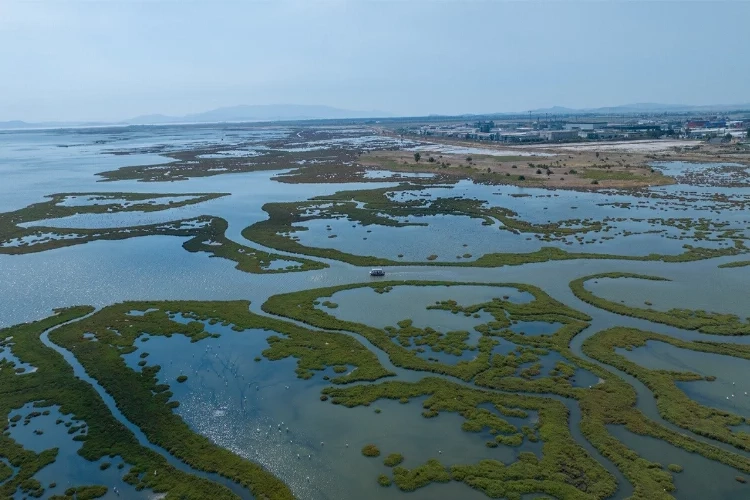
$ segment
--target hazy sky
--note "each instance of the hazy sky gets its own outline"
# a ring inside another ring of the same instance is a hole
[[[347,1],[149,0],[0,0],[0,120],[115,120],[153,112],[178,115],[238,104],[322,104],[357,110],[379,110],[395,114],[415,114],[517,111],[549,106],[590,107],[642,102],[709,104],[750,102],[750,1],[537,1],[353,0]]]

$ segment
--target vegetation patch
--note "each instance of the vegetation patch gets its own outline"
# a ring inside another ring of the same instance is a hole
[[[380,451],[376,445],[372,444],[367,444],[361,450],[363,455],[367,457],[377,457],[380,455]]]
[[[84,486],[66,489],[64,496],[56,495],[51,497],[51,499],[80,500],[93,500],[102,497],[107,494],[108,489],[106,486],[96,485]]]
[[[118,240],[151,235],[163,235],[189,237],[182,247],[191,252],[206,252],[213,256],[235,261],[237,270],[253,273],[279,273],[327,268],[326,264],[298,257],[284,257],[238,244],[225,236],[228,222],[218,217],[203,216],[163,223],[124,227],[92,229],[47,227],[43,226],[23,226],[36,221],[62,218],[83,214],[110,214],[126,212],[151,212],[177,208],[208,201],[227,195],[222,193],[155,194],[129,193],[62,193],[48,196],[50,201],[34,204],[19,210],[0,214],[0,254],[26,254],[102,240]],[[65,201],[72,197],[83,197],[95,203],[80,205],[65,205]],[[273,262],[282,261],[289,264],[283,267],[274,267]],[[180,200],[172,201],[175,196],[179,196]]]
[[[750,266],[750,261],[734,261],[736,262],[731,262],[719,265],[718,267],[721,268],[738,268]]]
[[[703,333],[717,335],[750,335],[750,321],[741,319],[735,315],[685,309],[671,309],[667,311],[660,311],[652,309],[642,309],[611,301],[597,296],[585,288],[586,282],[598,279],[615,279],[626,278],[657,281],[670,281],[664,278],[628,273],[604,273],[583,277],[570,282],[570,288],[579,299],[592,305],[621,315],[639,318],[688,330],[697,330]]]
[[[427,410],[434,412],[456,412],[470,423],[469,433],[477,426],[481,429],[510,433],[517,429],[502,416],[525,417],[530,409],[539,413],[539,432],[542,437],[543,451],[541,460],[531,453],[521,453],[522,460],[509,465],[494,461],[485,461],[475,466],[455,466],[449,470],[435,458],[412,470],[397,466],[393,468],[393,481],[402,491],[411,491],[435,482],[446,482],[452,479],[462,481],[495,497],[491,492],[501,489],[510,492],[518,491],[528,480],[549,483],[541,492],[562,491],[568,496],[584,498],[604,498],[614,493],[616,486],[614,478],[576,443],[569,432],[567,408],[558,401],[541,397],[522,396],[517,394],[473,389],[439,378],[427,378],[415,383],[393,381],[372,385],[361,385],[344,388],[327,388],[323,391],[329,395],[334,403],[350,407],[371,404],[381,398],[393,399],[427,397],[422,406]],[[530,459],[526,455],[534,457],[534,467],[529,467]],[[485,405],[490,405],[494,411],[486,410]],[[436,443],[435,454],[440,452]]]
[[[55,351],[45,346],[40,339],[41,334],[51,328],[72,320],[76,320],[93,311],[91,307],[75,307],[55,311],[55,315],[45,319],[0,330],[0,338],[14,337],[13,353],[21,362],[33,364],[38,370],[20,377],[8,369],[12,364],[6,360],[0,361],[0,414],[5,415],[31,401],[38,406],[59,405],[61,413],[71,415],[72,421],[86,422],[86,435],[75,438],[83,444],[78,454],[93,463],[105,457],[119,456],[131,466],[123,480],[139,489],[150,489],[157,493],[168,493],[171,497],[197,499],[206,498],[233,499],[237,496],[223,485],[180,471],[169,464],[164,457],[140,445],[134,435],[114,417],[94,389],[87,383],[75,376],[72,367]],[[0,436],[0,457],[4,457],[12,466],[19,468],[15,475],[0,483],[0,496],[11,498],[19,487],[27,495],[38,497],[44,495],[44,487],[32,477],[45,466],[55,461],[58,451],[53,447],[38,454],[25,449],[10,437],[7,432]],[[107,492],[105,487],[81,487],[75,489],[70,498],[98,498],[84,495]],[[99,343],[84,341],[81,345]]]
[[[387,456],[384,460],[384,465],[388,467],[393,467],[399,465],[403,462],[404,458],[402,454],[398,453],[392,453]]]
[[[568,337],[572,331],[580,331],[581,323],[589,319],[586,315],[574,310],[551,298],[539,288],[523,284],[435,282],[404,281],[400,282],[380,282],[376,284],[352,284],[326,288],[309,290],[273,296],[262,307],[266,312],[300,321],[322,329],[354,332],[360,334],[386,353],[396,366],[445,374],[468,380],[490,367],[491,352],[497,341],[491,337],[510,325],[511,320],[525,321],[533,320],[568,323],[566,327],[556,333]],[[502,298],[496,298],[489,302],[461,308],[453,301],[437,304],[429,308],[453,310],[471,315],[483,310],[493,315],[496,321],[475,328],[483,334],[476,347],[477,355],[473,360],[460,360],[455,365],[422,359],[416,350],[406,347],[413,343],[418,346],[428,346],[433,350],[459,355],[471,347],[465,343],[469,332],[449,332],[444,334],[430,328],[415,328],[410,320],[399,321],[398,329],[382,329],[359,323],[339,319],[315,307],[315,303],[340,291],[365,287],[376,288],[402,286],[455,286],[458,294],[462,285],[510,287],[532,294],[536,299],[528,303],[518,304]]]
[[[675,180],[648,167],[645,154],[629,155],[612,151],[608,153],[606,164],[592,152],[572,156],[563,151],[552,157],[476,154],[470,157],[443,152],[433,153],[439,157],[429,156],[426,161],[415,161],[410,151],[373,151],[360,156],[359,164],[398,172],[428,172],[445,179],[470,179],[481,184],[497,185],[510,184],[521,185],[523,181],[543,187],[564,187],[570,189],[583,189],[588,184],[587,180],[598,174],[600,180],[605,181],[608,188],[637,188],[652,185],[672,184]],[[523,179],[508,178],[518,164],[531,167]],[[467,141],[458,141],[464,144],[477,144],[482,148],[488,148],[487,142]],[[450,139],[430,137],[429,141],[444,142],[454,142]],[[546,163],[526,163],[530,161]]]
[[[181,181],[193,178],[237,173],[282,170],[298,164],[304,165],[289,174],[276,176],[280,182],[331,182],[330,171],[334,169],[347,171],[344,175],[340,172],[337,182],[355,181],[362,182],[363,169],[342,168],[347,164],[353,163],[356,158],[356,151],[352,149],[332,148],[323,151],[315,150],[311,151],[297,150],[300,141],[321,140],[320,131],[303,128],[292,131],[287,137],[266,141],[265,145],[271,148],[256,151],[257,155],[248,157],[222,154],[228,150],[243,149],[255,150],[258,144],[252,140],[239,142],[232,145],[216,144],[178,151],[171,151],[165,147],[150,147],[147,152],[160,154],[169,158],[168,162],[156,165],[128,166],[97,174],[107,181],[134,180],[144,182],[166,182]],[[114,151],[119,155],[132,154],[133,150]]]
[[[568,220],[543,224],[534,224],[519,218],[516,212],[507,208],[489,205],[484,201],[459,197],[432,198],[428,197],[414,197],[402,202],[397,195],[440,186],[405,183],[397,187],[352,191],[343,191],[301,202],[264,204],[263,208],[268,214],[268,219],[256,223],[242,230],[243,237],[258,244],[281,251],[313,257],[336,260],[359,266],[389,266],[428,265],[478,267],[494,267],[561,260],[586,259],[607,259],[645,261],[686,262],[724,256],[738,255],[748,251],[741,238],[734,239],[734,245],[716,249],[684,245],[684,253],[673,255],[651,254],[643,256],[619,255],[589,252],[571,252],[555,247],[543,247],[532,253],[489,253],[474,260],[438,261],[436,254],[429,255],[426,261],[403,261],[400,253],[397,260],[379,256],[358,255],[331,248],[308,246],[301,243],[295,233],[310,230],[305,224],[313,220],[328,219],[345,219],[361,226],[378,225],[386,227],[399,227],[427,225],[419,221],[421,217],[439,215],[466,217],[482,220],[482,224],[489,226],[496,225],[501,230],[538,236],[542,242],[572,237],[581,238],[587,233],[604,231],[607,227],[602,221]]]
[[[697,434],[730,444],[742,450],[750,450],[750,434],[731,431],[732,427],[744,423],[744,418],[738,415],[703,405],[691,399],[677,386],[677,382],[704,380],[702,375],[685,371],[677,372],[662,370],[651,370],[643,367],[616,353],[615,348],[635,348],[645,346],[648,341],[664,342],[679,348],[746,359],[750,359],[750,346],[738,344],[684,341],[670,336],[628,328],[617,327],[596,334],[585,341],[583,345],[584,352],[595,359],[615,367],[639,379],[653,392],[659,412],[666,420]]]
[[[133,371],[125,364],[122,354],[134,351],[134,341],[146,331],[151,336],[183,335],[196,342],[209,337],[203,322],[220,322],[238,331],[254,329],[276,332],[284,336],[273,335],[268,339],[270,346],[263,354],[270,359],[281,359],[292,355],[298,359],[297,375],[306,379],[329,366],[344,365],[357,367],[348,373],[331,381],[338,383],[376,379],[390,374],[378,364],[376,356],[350,337],[332,333],[316,333],[286,322],[249,313],[247,301],[230,302],[127,302],[108,307],[81,321],[63,326],[50,335],[51,340],[72,351],[91,376],[95,377],[115,400],[123,413],[130,421],[139,426],[150,441],[163,447],[194,468],[221,474],[246,486],[258,497],[287,498],[290,494],[286,486],[261,467],[214,444],[206,438],[193,432],[173,410],[180,402],[170,400],[172,393],[161,389],[156,377],[160,366],[145,367],[142,372]],[[193,320],[186,324],[171,320],[170,315],[179,314]],[[100,342],[83,341],[85,332],[95,333]],[[127,315],[130,310],[151,310],[142,316]]]

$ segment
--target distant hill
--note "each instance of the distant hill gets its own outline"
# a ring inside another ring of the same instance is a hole
[[[92,127],[106,125],[106,124],[98,122],[27,122],[19,120],[13,120],[9,121],[0,121],[0,130],[40,129],[62,128],[75,127]]]
[[[285,104],[283,105],[244,105],[219,108],[204,112],[178,116],[170,116],[159,114],[142,115],[131,119],[117,122],[42,122],[34,123],[18,120],[0,121],[0,130],[10,130],[44,128],[88,127],[107,126],[152,125],[192,123],[261,122],[338,119],[397,118],[392,115],[378,111],[357,111],[319,105],[301,105]],[[530,113],[537,115],[545,114],[558,115],[577,115],[592,114],[597,115],[616,114],[621,115],[647,113],[682,113],[687,112],[702,113],[750,110],[750,104],[728,105],[682,105],[651,103],[636,103],[626,105],[607,107],[577,109],[559,106],[532,110],[524,113],[495,113],[455,115],[428,115],[433,119],[443,118],[448,119],[482,117],[497,117],[523,115]],[[402,116],[401,121],[410,118]]]
[[[687,105],[671,104],[649,103],[635,103],[625,105],[606,107],[577,109],[557,106],[546,108],[530,110],[532,114],[621,114],[677,112],[708,112],[712,111],[721,112],[740,110],[750,110],[750,104],[716,105]]]
[[[149,115],[139,116],[125,121],[125,123],[134,124],[192,123],[211,122],[290,121],[297,120],[330,119],[369,118],[381,118],[390,116],[385,113],[377,111],[356,111],[318,105],[239,105],[241,106],[224,107],[204,112],[179,116]]]

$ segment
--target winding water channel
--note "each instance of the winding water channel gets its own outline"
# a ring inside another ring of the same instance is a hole
[[[49,339],[49,334],[62,326],[89,318],[95,311],[87,315],[55,326],[43,332],[40,338],[44,345],[60,354],[73,369],[75,376],[89,384],[98,394],[115,418],[127,428],[136,438],[140,444],[164,457],[170,465],[183,472],[194,475],[222,484],[231,490],[240,498],[250,500],[254,498],[250,491],[238,484],[218,474],[207,473],[193,468],[173,456],[166,450],[150,442],[139,427],[129,421],[120,411],[115,401],[95,379],[89,376],[85,369],[71,352],[57,345]]]
[[[431,432],[443,433],[446,447],[476,446],[460,429],[460,418],[446,415],[442,422],[422,423],[414,405],[381,402],[389,424],[374,420],[371,409],[321,408],[318,398],[326,382],[296,380],[292,360],[255,364],[242,375],[260,381],[257,394],[245,383],[233,388],[226,379],[241,361],[226,352],[212,364],[202,361],[202,372],[174,391],[181,404],[176,411],[193,429],[248,459],[256,461],[287,482],[298,497],[309,499],[348,498],[364,489],[363,500],[406,495],[393,489],[369,491],[380,469],[371,463],[355,467],[353,457],[369,429],[390,447],[400,446],[399,421],[436,426],[414,434],[410,449],[415,459],[429,458],[429,452],[418,450],[421,445],[433,446]],[[368,269],[325,258],[314,259],[330,266],[326,269],[282,274],[251,274],[238,271],[233,261],[185,251],[181,246],[187,237],[149,236],[118,241],[94,241],[82,245],[23,255],[0,255],[0,300],[3,304],[0,327],[46,317],[53,308],[82,304],[100,308],[126,300],[251,300],[250,312],[267,316],[260,306],[272,295],[329,286],[368,282]],[[109,155],[92,142],[60,156],[57,143],[76,143],[81,137],[39,133],[13,139],[35,154],[19,148],[0,160],[0,173],[15,175],[17,189],[0,186],[0,209],[11,211],[39,202],[52,192],[156,192],[178,194],[192,192],[225,192],[231,195],[201,204],[154,212],[87,215],[44,222],[53,227],[115,227],[156,223],[208,214],[223,218],[228,222],[227,238],[249,248],[295,258],[299,255],[266,247],[241,236],[243,228],[267,218],[264,203],[299,201],[339,191],[392,186],[396,183],[283,184],[271,178],[290,169],[219,175],[176,182],[143,183],[130,180],[100,184],[93,173],[129,165],[151,165],[163,162],[165,157],[143,152],[125,156]],[[750,453],[681,428],[660,416],[653,394],[640,380],[583,354],[582,342],[599,332],[615,326],[628,326],[684,339],[749,344],[750,337],[718,337],[609,313],[578,300],[569,289],[568,282],[583,276],[614,271],[667,277],[677,299],[651,283],[629,288],[603,283],[600,291],[610,299],[637,305],[651,299],[659,306],[714,310],[741,315],[750,309],[750,297],[746,292],[750,269],[718,270],[717,265],[747,259],[743,255],[691,262],[580,259],[488,268],[412,265],[387,268],[387,279],[535,285],[563,304],[592,316],[590,326],[571,340],[572,353],[625,380],[637,393],[637,408],[657,424],[695,440],[750,458]],[[576,244],[571,250],[616,252],[622,255],[646,255],[651,249],[678,252],[683,243],[697,243],[673,227],[659,235],[651,234],[647,217],[713,217],[735,224],[746,224],[742,205],[723,204],[726,198],[749,199],[747,189],[676,186],[651,189],[648,194],[555,192],[506,186],[481,186],[463,182],[451,189],[436,187],[430,195],[481,198],[512,209],[534,223],[585,216],[594,219],[611,218],[613,231],[634,230],[642,234]],[[484,234],[479,221],[436,217],[430,230],[399,233],[400,227],[372,233],[366,243],[358,233],[364,228],[346,219],[316,221],[304,235],[310,243],[357,250],[364,254],[376,246],[422,259],[434,251],[451,260],[462,243],[475,245],[474,258],[488,251],[534,250],[549,244],[563,248],[563,242],[543,242],[509,233],[506,238]],[[149,441],[139,428],[125,418],[115,401],[97,381],[89,376],[73,354],[48,339],[53,327],[41,336],[43,343],[63,356],[78,377],[92,385],[114,416],[134,434],[140,444],[165,457],[177,469],[225,485],[241,498],[253,498],[248,490],[222,476],[196,470]],[[549,394],[521,393],[529,397],[555,399],[567,408],[571,436],[618,481],[617,499],[631,496],[634,485],[581,434],[581,409],[575,400]],[[385,353],[359,334],[344,331],[372,352],[384,368],[396,374],[389,380],[414,381],[437,376],[464,387],[492,391],[449,376],[396,367]],[[169,382],[178,368],[195,368],[182,358],[194,347],[152,337],[149,350],[166,360],[160,382]],[[441,498],[485,498],[462,484],[431,485],[408,495],[413,500]],[[681,455],[670,444],[633,438],[632,448],[649,460],[662,462]],[[165,133],[163,138],[144,136],[128,138],[127,147],[147,149],[164,140],[174,141],[173,147],[192,145],[196,138],[182,131]],[[234,345],[227,336],[216,341],[227,350],[244,348],[247,361],[266,347],[265,336]],[[694,471],[675,477],[679,497],[691,498],[690,489],[701,481]],[[261,425],[275,427],[280,419],[296,426],[288,436],[259,436]],[[466,451],[469,461],[500,456],[512,458],[514,451],[498,450],[494,456],[479,443],[481,451]],[[52,166],[58,170],[42,183],[35,174]],[[330,239],[323,226],[330,224],[342,235],[358,235]],[[745,498],[742,489],[723,492],[726,498]],[[699,455],[692,463],[695,468],[714,464]],[[610,431],[620,439],[629,439],[626,431],[616,427]],[[222,135],[211,130],[202,140],[215,141]],[[726,242],[709,241],[702,244],[718,247]],[[274,131],[273,137],[283,137],[286,132]],[[293,457],[309,456],[304,464]],[[358,304],[366,312],[373,304]],[[715,469],[728,475],[730,467]]]

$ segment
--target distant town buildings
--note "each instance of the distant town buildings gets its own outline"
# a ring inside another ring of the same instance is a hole
[[[479,141],[491,141],[507,143],[562,142],[570,142],[600,140],[621,140],[654,139],[664,137],[700,138],[707,139],[720,137],[726,140],[745,137],[750,126],[750,120],[731,120],[719,117],[701,118],[693,118],[685,120],[667,119],[630,119],[622,118],[616,122],[606,120],[577,118],[566,121],[533,119],[526,122],[510,122],[487,120],[480,120],[473,123],[439,123],[408,127],[403,132],[422,136],[443,137]]]
[[[545,130],[539,131],[539,136],[543,139],[550,142],[566,142],[578,140],[582,137],[581,136],[579,130],[573,129],[569,129],[565,130]]]

